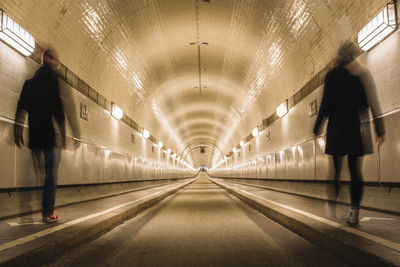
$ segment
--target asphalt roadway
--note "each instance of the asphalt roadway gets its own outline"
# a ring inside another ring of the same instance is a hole
[[[325,266],[347,266],[344,262],[276,223],[256,211],[208,180],[205,176],[201,176],[198,180],[152,207],[95,239],[82,244],[68,251],[63,255],[52,262],[49,266]]]

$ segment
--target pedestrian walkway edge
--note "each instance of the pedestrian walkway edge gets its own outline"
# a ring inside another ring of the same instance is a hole
[[[336,256],[341,258],[353,266],[400,266],[400,253],[394,250],[357,235],[352,234],[344,230],[339,227],[335,227],[302,215],[290,210],[267,201],[248,192],[234,187],[213,179],[209,178],[210,180],[263,214],[276,222]]]
[[[121,205],[121,207],[106,213],[77,223],[70,226],[57,225],[62,229],[50,234],[45,237],[38,237],[37,240],[40,245],[36,244],[17,246],[6,250],[0,253],[0,266],[36,266],[48,263],[53,259],[63,253],[68,249],[94,237],[114,227],[125,220],[130,218],[136,215],[140,212],[156,204],[167,197],[182,189],[194,181],[195,179],[189,181],[156,193],[133,202],[127,205]],[[31,241],[26,243],[32,243],[37,241]],[[71,223],[67,221],[64,225]],[[49,228],[45,230],[50,230],[53,228]]]

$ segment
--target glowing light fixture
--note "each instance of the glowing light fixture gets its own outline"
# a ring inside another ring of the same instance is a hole
[[[237,148],[235,146],[233,149],[234,154],[235,153],[237,152]]]
[[[244,147],[245,144],[243,140],[240,141],[240,146],[243,147]]]
[[[303,150],[299,145],[297,148],[299,153],[302,155],[303,155]]]
[[[167,152],[167,154],[171,154],[171,149],[168,149]]]
[[[259,132],[258,127],[255,127],[252,131],[252,136],[255,137],[259,135]]]
[[[326,147],[325,146],[325,140],[323,138],[319,138],[318,141],[318,145],[322,148]]]
[[[396,20],[395,3],[391,2],[384,7],[362,30],[358,34],[358,43],[361,49],[365,51],[369,50],[381,41],[390,34],[396,30],[397,26]]]
[[[111,115],[117,119],[120,120],[123,116],[123,112],[121,108],[117,105],[115,103],[111,103]]]
[[[283,103],[278,106],[276,110],[276,114],[280,117],[282,117],[286,114],[288,113],[288,102],[286,99]]]
[[[150,135],[150,134],[148,130],[146,129],[144,129],[143,132],[143,136],[146,140]]]
[[[163,142],[161,141],[158,142],[158,147],[161,148],[163,147]]]
[[[35,48],[35,40],[33,36],[20,26],[7,15],[4,11],[0,9],[0,40],[1,40],[25,56],[30,56],[33,52]]]

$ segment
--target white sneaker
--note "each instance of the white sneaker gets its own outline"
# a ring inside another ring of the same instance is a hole
[[[346,223],[351,224],[358,224],[359,222],[359,208],[355,208],[351,207],[349,214],[346,220]]]

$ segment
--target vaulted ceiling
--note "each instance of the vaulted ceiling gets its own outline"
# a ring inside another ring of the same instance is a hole
[[[37,44],[50,43],[60,52],[62,62],[82,79],[109,99],[119,104],[128,115],[179,154],[186,153],[196,167],[202,163],[210,165],[233,147],[266,117],[272,113],[280,102],[296,91],[333,59],[339,43],[345,39],[354,38],[359,30],[386,4],[387,0],[317,0],[96,0],[1,0],[0,7],[36,37]],[[200,146],[206,146],[206,153],[200,153]]]

